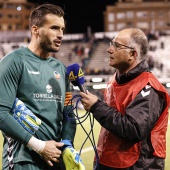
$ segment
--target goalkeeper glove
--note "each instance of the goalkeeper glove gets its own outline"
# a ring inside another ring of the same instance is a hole
[[[61,142],[65,143],[64,144],[63,149],[62,147],[63,154],[62,152],[62,156],[66,169],[67,170],[85,170],[85,167],[81,159],[79,154],[73,147],[70,141],[68,140],[62,140]]]
[[[31,110],[28,109],[22,101],[17,98],[16,98],[14,102],[13,106],[11,110],[11,112],[13,116],[23,127],[25,129],[30,133],[33,134],[38,130],[40,125],[41,125],[41,120],[32,113]]]

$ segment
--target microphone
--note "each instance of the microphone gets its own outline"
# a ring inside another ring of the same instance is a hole
[[[81,92],[82,92],[86,93],[86,89],[84,85],[85,80],[84,79],[84,74],[81,68],[77,63],[74,63],[68,66],[67,67],[67,74],[69,78],[69,79],[74,86],[78,86]]]

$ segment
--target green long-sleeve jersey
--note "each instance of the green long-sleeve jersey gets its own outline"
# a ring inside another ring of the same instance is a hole
[[[43,59],[37,56],[33,53],[26,47],[22,47],[6,55],[0,62],[0,129],[5,135],[3,136],[8,136],[14,139],[13,144],[14,162],[22,160],[30,160],[34,161],[33,151],[25,147],[32,136],[10,115],[10,110],[16,97],[23,101],[28,108],[38,117],[41,119],[42,123],[39,129],[34,136],[42,140],[52,140],[59,141],[62,139],[68,139],[73,141],[75,134],[76,128],[76,124],[70,121],[68,121],[64,115],[64,110],[68,111],[71,107],[71,105],[67,105],[67,102],[71,97],[69,82],[66,72],[66,68],[61,62],[51,56],[47,59]],[[8,146],[7,139],[5,139],[4,152],[4,158],[7,157],[7,152]],[[73,111],[70,116],[72,117],[74,116]]]

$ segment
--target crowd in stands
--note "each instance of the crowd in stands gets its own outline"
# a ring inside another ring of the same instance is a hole
[[[114,68],[109,67],[108,63],[107,59],[108,61],[109,56],[106,51],[107,47],[109,47],[109,43],[111,40],[111,38],[106,37],[99,39],[94,38],[94,35],[92,38],[88,38],[76,40],[64,41],[59,52],[55,54],[51,54],[53,55],[53,57],[57,58],[63,62],[66,66],[70,64],[75,62],[79,63],[83,70],[86,76],[87,75],[111,75],[115,72]],[[169,48],[170,40],[170,34],[167,34],[163,32],[158,33],[154,33],[150,32],[147,35],[149,42],[149,49],[148,56],[147,60],[151,71],[158,77],[163,77],[170,76],[170,69],[169,65],[170,65],[168,61],[170,61],[170,46]],[[11,51],[20,47],[21,46],[27,46],[29,42],[27,39],[27,41],[21,42],[0,42],[0,59],[4,57],[5,55]],[[89,86],[89,90],[94,92],[100,99],[103,99],[104,91],[104,89],[96,90]],[[94,57],[98,57],[96,60],[101,60],[102,68],[95,64],[90,64],[93,66],[89,67],[90,62],[92,62]],[[95,52],[99,49],[103,51],[101,58],[99,58],[99,54]],[[100,46],[101,43],[103,43],[103,46]]]
[[[89,64],[94,55],[94,54],[97,49],[96,47],[102,42],[106,42],[108,44],[111,39],[106,37],[102,39],[97,39],[92,36],[91,38],[87,38],[76,40],[63,42],[63,47],[65,43],[65,45],[67,49],[67,53],[65,49],[61,49],[59,53],[55,54],[53,54],[54,57],[60,59],[58,60],[66,59],[62,62],[65,62],[67,58],[67,61],[66,66],[67,64],[75,62],[75,58],[77,55],[79,63],[81,66],[86,75],[107,75],[112,74],[116,71],[115,70],[110,68],[109,67],[104,65],[102,69],[97,67],[99,66],[94,64],[94,67],[89,68]],[[148,64],[149,64],[151,71],[155,69],[155,68],[161,72],[163,72],[164,68],[166,64],[163,60],[165,57],[160,54],[161,59],[160,61],[156,55],[156,54],[160,52],[160,48],[162,50],[166,50],[167,44],[166,42],[165,42],[167,35],[169,40],[169,35],[164,32],[158,32],[154,33],[150,32],[147,35],[149,42]],[[13,50],[16,49],[25,43],[26,46],[29,42],[27,41],[25,42],[0,42],[0,58],[2,58],[7,53],[8,53]],[[106,54],[105,58],[108,58],[107,52]],[[107,45],[103,50],[106,51],[106,50]],[[166,58],[169,57],[170,59],[170,56],[166,56]],[[72,44],[70,45],[68,47],[68,44]],[[160,38],[160,37],[164,37],[165,38]]]

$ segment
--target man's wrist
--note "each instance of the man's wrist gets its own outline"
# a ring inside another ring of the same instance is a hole
[[[29,141],[27,147],[31,148],[36,152],[40,154],[41,154],[45,147],[45,143],[46,145],[45,141],[40,140],[36,138],[33,136],[32,136]]]
[[[95,108],[99,101],[100,103],[101,101],[99,98],[91,107],[89,111],[92,113],[95,111]]]

